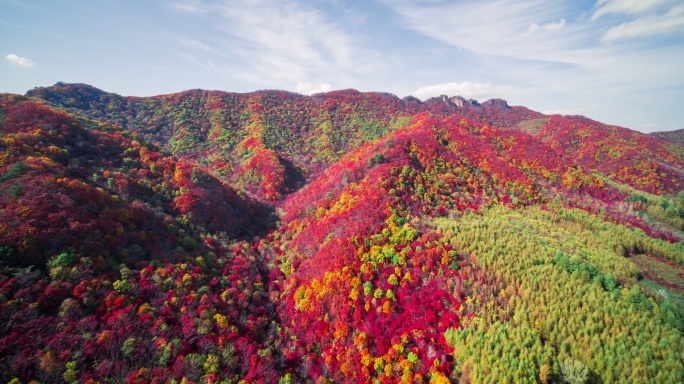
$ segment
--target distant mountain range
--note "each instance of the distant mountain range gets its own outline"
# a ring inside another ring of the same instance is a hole
[[[680,147],[684,147],[684,128],[678,130],[662,132],[655,132],[650,134],[654,136],[660,138],[660,139],[671,143],[679,146]]]
[[[684,130],[649,135],[577,116],[546,115],[496,99],[484,102],[444,96],[427,100],[348,90],[306,96],[282,91],[262,91],[244,94],[197,90],[152,97],[124,97],[83,84],[57,84],[20,95],[0,94],[0,380],[7,382],[284,382],[610,382],[684,382]]]

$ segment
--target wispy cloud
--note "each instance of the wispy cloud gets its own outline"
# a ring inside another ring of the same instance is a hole
[[[19,0],[1,0],[0,3],[3,3],[7,5],[12,6],[19,7],[27,9],[35,9],[39,8],[37,6],[33,4],[29,4],[25,1]]]
[[[403,17],[406,27],[448,44],[480,54],[503,56],[527,60],[539,60],[561,62],[579,60],[577,56],[567,55],[567,49],[577,49],[583,46],[582,42],[589,37],[588,26],[568,21],[570,17],[575,18],[581,13],[581,9],[571,2],[550,2],[539,0],[492,0],[470,1],[444,1],[429,6],[406,0],[381,0]],[[538,33],[541,32],[560,32],[564,33]]]
[[[187,61],[195,65],[202,66],[202,64],[195,56],[188,54],[182,54],[181,57]]]
[[[22,30],[35,33],[46,35],[62,39],[67,39],[67,37],[63,35],[51,32],[39,30],[18,25],[4,21],[0,21],[0,24],[2,24],[13,28]]]
[[[460,96],[468,98],[490,98],[495,95],[494,86],[489,82],[485,83],[463,82],[460,83],[454,82],[439,84],[422,87],[413,92],[415,96],[423,100],[441,95],[456,96]]]
[[[188,38],[184,38],[179,41],[181,45],[183,45],[201,50],[203,51],[210,52],[213,50],[212,47],[206,44],[199,41]]]
[[[211,46],[214,51],[227,51],[243,60],[263,83],[285,83],[296,84],[304,79],[311,79],[318,81],[333,77],[344,71],[358,74],[370,71],[378,66],[378,55],[364,48],[359,43],[364,37],[348,30],[344,24],[330,18],[314,4],[290,0],[281,1],[265,0],[255,0],[247,2],[231,0],[217,0],[209,1],[190,0],[174,4],[173,9],[193,15],[201,15],[223,40],[222,46]]]
[[[92,41],[76,39],[60,34],[31,28],[15,24],[0,20],[0,24],[2,24],[13,28],[30,32],[67,40],[74,41],[81,43],[96,46],[101,45]]]
[[[677,3],[677,0],[598,0],[595,7],[596,9],[591,19],[595,20],[604,15],[611,14],[642,14],[648,12],[657,11]]]
[[[178,2],[171,4],[171,8],[181,11],[197,13],[203,13],[207,12],[207,11],[202,1],[192,0],[188,0],[186,1]]]
[[[564,27],[566,23],[565,19],[561,18],[558,22],[553,22],[540,25],[536,23],[532,23],[528,28],[528,34],[532,34],[539,30],[539,29],[547,31],[555,31],[560,29]]]
[[[194,65],[206,71],[211,71],[215,72],[219,74],[225,74],[225,71],[221,69],[211,60],[201,60],[194,56],[189,54],[182,54],[181,57],[185,60]]]
[[[664,15],[653,13],[668,7],[674,0],[655,0],[647,3],[637,0],[599,0],[595,7],[595,14],[624,13],[643,15],[647,18],[615,26],[613,17],[592,21],[588,19],[586,5],[569,1],[517,0],[442,1],[429,3],[400,0],[380,0],[401,15],[405,27],[442,42],[477,54],[481,62],[489,66],[488,71],[499,71],[500,78],[506,78],[528,88],[543,87],[548,90],[576,89],[580,84],[596,88],[640,83],[644,87],[666,86],[668,77],[671,85],[673,76],[681,78],[678,60],[682,57],[681,44],[656,48],[601,44],[601,36],[612,41],[638,35],[653,34],[679,27],[684,5],[674,7]]]
[[[663,36],[684,31],[680,0],[599,0],[592,5],[586,2],[533,0],[442,0],[436,1],[378,0],[397,13],[400,26],[464,52],[479,66],[464,75],[456,62],[447,75],[465,80],[485,78],[493,83],[490,97],[503,97],[530,107],[568,113],[586,113],[600,119],[602,113],[619,117],[614,120],[626,122],[626,115],[637,116],[633,106],[649,104],[650,100],[638,100],[640,95],[681,94],[684,84],[681,74],[681,64],[684,60],[684,45],[680,39],[656,40],[657,35]],[[422,87],[419,91],[429,97],[437,93],[459,93],[459,87],[448,87],[437,78],[433,87]],[[602,105],[594,110],[559,110],[570,106]],[[652,39],[632,39],[651,35]]]
[[[648,37],[658,35],[667,35],[679,31],[684,31],[684,5],[671,8],[668,12],[661,14],[654,14],[645,16],[629,22],[624,22],[617,26],[610,29],[602,36],[601,40],[605,42],[611,42],[619,40],[624,40],[642,37]]]
[[[327,83],[319,83],[319,84],[304,82],[298,82],[297,86],[295,87],[295,91],[302,94],[309,95],[317,93],[328,92],[332,90],[332,86]]]
[[[35,67],[36,63],[32,60],[15,54],[9,54],[5,56],[5,58],[11,65],[27,68]]]

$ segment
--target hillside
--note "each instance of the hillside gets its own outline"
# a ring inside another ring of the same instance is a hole
[[[574,116],[548,116],[495,99],[483,103],[447,96],[425,100],[349,90],[306,96],[276,90],[242,94],[198,90],[148,98],[122,97],[83,84],[59,84],[30,91],[26,96],[1,95],[0,104],[0,380],[20,382],[273,382],[682,382],[684,374],[684,149],[656,137]]]
[[[681,148],[684,148],[684,129],[679,129],[679,130],[664,132],[655,132],[650,134],[662,140],[678,146]]]

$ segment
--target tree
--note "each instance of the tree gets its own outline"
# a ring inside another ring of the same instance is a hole
[[[545,364],[541,366],[540,371],[539,378],[542,383],[545,384],[549,383],[552,377],[552,371],[551,367],[547,364]]]
[[[570,384],[582,384],[586,383],[588,376],[588,369],[583,363],[578,360],[571,358],[566,358],[560,365],[561,370],[564,381]]]

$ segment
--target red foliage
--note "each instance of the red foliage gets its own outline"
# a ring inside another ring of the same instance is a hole
[[[578,207],[671,241],[677,240],[619,207],[627,195],[603,183],[608,178],[653,193],[673,193],[684,188],[681,156],[657,139],[577,117],[546,116],[496,100],[484,103],[444,97],[421,102],[385,94],[343,90],[308,97],[272,90],[242,95],[198,90],[150,98],[122,98],[84,85],[61,85],[31,92],[80,114],[109,122],[80,119],[35,100],[11,95],[1,95],[2,127],[0,139],[0,289],[0,380],[55,382],[72,373],[77,381],[153,382],[238,380],[271,383],[289,373],[297,380],[372,381],[424,380],[437,372],[449,375],[453,361],[443,335],[449,327],[457,328],[475,313],[463,307],[470,280],[487,290],[487,275],[471,266],[428,225],[429,218],[473,213],[497,203],[513,207],[542,203]],[[270,226],[275,211],[280,215],[277,229]]]

